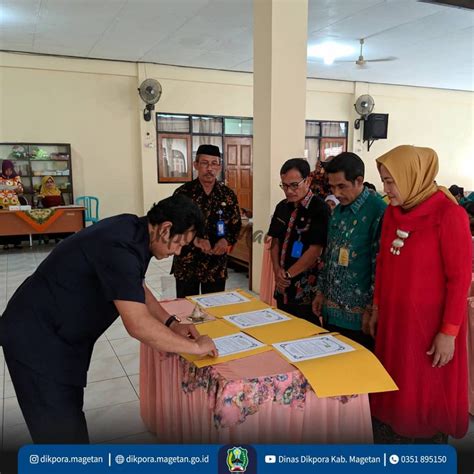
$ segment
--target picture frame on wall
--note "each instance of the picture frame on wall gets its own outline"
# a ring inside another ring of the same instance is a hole
[[[323,162],[327,161],[331,158],[345,151],[346,151],[346,138],[321,138],[320,141],[320,160]]]
[[[192,180],[192,144],[190,135],[182,134],[164,134],[160,133],[158,136],[158,183],[184,183]]]

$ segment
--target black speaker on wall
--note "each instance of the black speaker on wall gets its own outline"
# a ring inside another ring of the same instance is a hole
[[[366,141],[380,139],[386,139],[388,131],[388,118],[389,114],[372,113],[368,115],[364,123],[363,139]]]

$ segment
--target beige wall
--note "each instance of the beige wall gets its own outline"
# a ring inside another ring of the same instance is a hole
[[[109,61],[80,60],[0,53],[0,141],[63,142],[72,144],[75,195],[92,194],[100,197],[103,217],[122,212],[143,213],[154,202],[171,194],[177,185],[157,184],[155,122],[145,123],[142,118],[143,104],[138,97],[137,88],[144,77],[154,77],[162,83],[163,94],[156,111],[223,115],[252,116],[252,76],[248,74],[153,65],[139,65]],[[374,160],[378,155],[399,144],[408,143],[434,147],[441,158],[439,182],[449,185],[454,182],[474,190],[473,147],[473,93],[311,79],[307,83],[307,119],[349,120],[349,148],[361,154],[367,164],[367,178],[378,185]],[[353,133],[352,122],[356,118],[353,106],[356,96],[368,92],[373,96],[376,103],[375,111],[389,113],[389,139],[375,142],[369,154],[357,141],[360,132]],[[280,177],[276,176],[271,178],[276,186]]]
[[[155,78],[161,83],[163,90],[162,96],[156,107],[157,112],[168,112],[252,117],[252,75],[242,73],[232,73],[185,68],[161,66],[146,64],[146,73],[144,64],[139,66],[138,84],[146,78]],[[147,209],[155,202],[170,195],[180,185],[157,183],[157,157],[155,129],[156,125],[153,121],[147,123],[140,119],[142,144],[141,151],[143,158],[143,196],[144,208]],[[137,107],[142,111],[143,105],[137,95]],[[152,139],[147,139],[147,131]]]
[[[21,55],[1,54],[0,59],[1,111],[0,141],[29,142],[72,143],[73,183],[75,195],[94,195],[99,197],[102,217],[123,212],[141,213],[143,205],[141,194],[142,183],[139,138],[139,124],[136,100],[136,66],[128,64],[105,63],[98,61],[72,60]]]
[[[389,113],[388,139],[376,141],[368,153],[366,142],[363,146],[357,141],[362,136],[358,130],[354,133],[353,150],[361,155],[367,166],[366,178],[381,188],[380,181],[375,165],[375,158],[396,146],[406,144],[430,147],[437,151],[440,162],[440,169],[437,182],[447,186],[454,184],[463,185],[466,190],[474,190],[474,94],[468,92],[452,91],[413,87],[392,86],[377,84],[359,84],[360,93],[370,93],[375,99],[375,112]]]

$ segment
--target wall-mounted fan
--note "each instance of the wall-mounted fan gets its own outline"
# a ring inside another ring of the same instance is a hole
[[[141,99],[145,102],[146,106],[144,110],[143,116],[145,121],[151,121],[151,112],[155,109],[155,105],[159,100],[161,96],[162,92],[162,86],[157,80],[153,79],[145,79],[142,83],[138,89]]]
[[[374,100],[371,95],[366,94],[359,97],[354,105],[356,112],[362,117],[355,120],[354,126],[355,130],[360,128],[360,121],[366,119],[369,114],[373,111],[375,104]]]
[[[358,67],[363,68],[367,67],[367,63],[381,62],[385,62],[397,60],[398,58],[393,56],[389,56],[384,58],[370,59],[366,59],[363,54],[363,48],[365,43],[365,39],[362,37],[359,41],[360,45],[360,53],[358,59],[354,61],[352,60],[340,60],[336,62],[354,62]]]

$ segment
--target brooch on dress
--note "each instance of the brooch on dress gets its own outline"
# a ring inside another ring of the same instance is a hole
[[[403,247],[405,243],[404,241],[408,238],[410,234],[408,231],[404,231],[398,228],[396,232],[397,238],[393,240],[392,245],[390,249],[390,252],[394,255],[400,255],[401,248]]]

